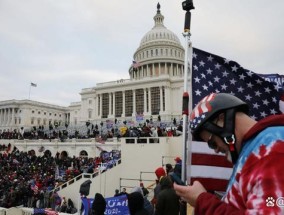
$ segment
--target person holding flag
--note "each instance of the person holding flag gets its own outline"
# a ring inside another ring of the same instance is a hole
[[[203,185],[195,180],[191,186],[181,186],[174,183],[174,188],[177,194],[195,208],[195,214],[279,214],[283,214],[284,182],[283,166],[284,158],[284,115],[272,115],[257,121],[248,115],[249,111],[249,105],[234,95],[223,93],[212,93],[201,100],[195,107],[190,115],[190,127],[194,140],[206,141],[209,147],[217,153],[221,152],[233,163],[234,167],[226,192],[221,200],[213,194],[207,192]]]

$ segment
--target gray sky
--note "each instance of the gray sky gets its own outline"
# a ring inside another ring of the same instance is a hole
[[[31,87],[30,99],[48,103],[67,106],[72,102],[80,101],[80,94],[81,89],[95,86],[97,83],[117,80],[123,78],[129,78],[128,71],[133,59],[133,55],[139,45],[142,38],[154,25],[153,17],[156,13],[156,6],[158,1],[148,0],[0,0],[0,100],[25,99],[29,97],[30,82],[36,83],[37,87]],[[191,30],[192,34],[191,39],[194,47],[234,60],[244,67],[257,73],[271,74],[276,73],[284,75],[284,17],[283,13],[284,1],[280,0],[267,1],[261,0],[194,0],[195,9],[192,13]],[[160,0],[161,11],[165,18],[164,23],[166,27],[180,37],[181,43],[184,44],[183,32],[184,18],[185,11],[182,10],[181,1],[171,0]]]

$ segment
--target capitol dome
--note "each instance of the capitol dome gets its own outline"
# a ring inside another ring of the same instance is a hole
[[[183,77],[184,53],[184,49],[180,42],[180,41],[176,34],[166,28],[163,23],[164,17],[161,13],[160,9],[160,5],[158,2],[157,7],[157,12],[154,18],[154,27],[148,32],[142,38],[139,46],[134,54],[133,63],[129,70],[130,78],[135,80],[144,78],[149,77],[156,77],[162,75],[167,75],[170,77]]]
[[[179,46],[181,46],[180,40],[179,39],[176,34],[169,30],[163,25],[163,21],[164,17],[160,13],[156,13],[158,14],[154,17],[155,22],[155,26],[148,32],[145,35],[142,39],[140,45],[139,49],[140,48],[144,46],[150,45],[157,42],[160,43],[167,44],[171,44],[169,43],[175,44]]]

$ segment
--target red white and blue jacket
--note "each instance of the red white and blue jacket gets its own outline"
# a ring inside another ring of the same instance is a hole
[[[270,116],[260,121],[248,131],[244,138],[242,150],[241,150],[238,161],[234,166],[233,172],[227,188],[226,193],[221,202],[215,195],[208,193],[203,193],[198,197],[195,209],[195,214],[209,215],[216,214],[263,214],[267,215],[272,214],[284,214],[284,115],[280,115],[276,116]]]

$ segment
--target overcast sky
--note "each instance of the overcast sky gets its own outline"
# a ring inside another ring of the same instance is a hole
[[[37,87],[31,87],[30,99],[53,104],[67,106],[72,102],[80,101],[80,89],[92,87],[98,83],[117,80],[123,78],[129,78],[128,70],[131,65],[134,53],[138,47],[142,38],[154,25],[153,17],[156,13],[156,6],[159,1],[147,0],[0,0],[0,100],[21,99],[29,99],[30,82],[36,83]],[[261,0],[194,0],[195,9],[192,13],[191,30],[192,34],[191,39],[194,47],[234,60],[247,69],[264,74],[278,73],[284,75],[284,0],[267,1]],[[161,12],[165,17],[164,25],[178,36],[184,46],[183,29],[185,11],[182,10],[181,1],[171,0],[160,0]]]

